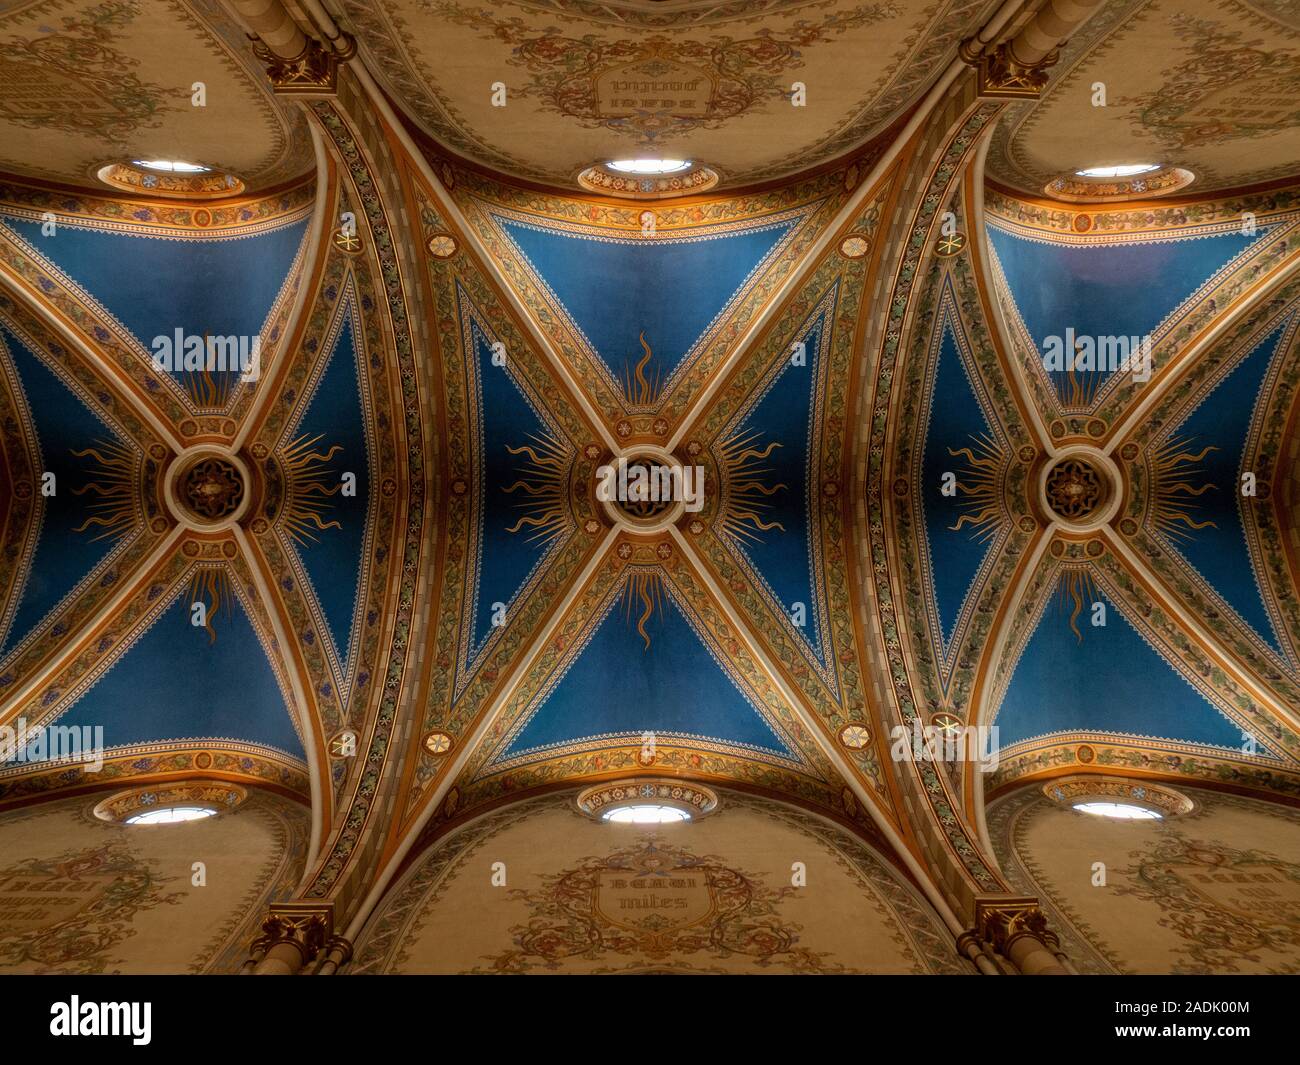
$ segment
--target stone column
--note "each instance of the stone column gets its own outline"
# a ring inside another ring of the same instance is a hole
[[[1049,0],[1009,44],[1010,56],[1018,63],[1026,67],[1033,67],[1050,55],[1103,4],[1105,0]]]
[[[264,44],[273,55],[285,60],[296,60],[302,57],[308,46],[308,39],[279,0],[227,0],[229,6]]]
[[[339,968],[351,959],[353,951],[352,943],[344,937],[335,935],[331,937],[326,944],[319,963],[313,975],[333,975]]]
[[[1013,38],[990,49],[977,36],[964,41],[958,51],[962,60],[978,68],[978,95],[993,98],[1034,98],[1040,95],[1048,80],[1048,69],[1059,60],[1058,46],[1074,32],[1103,4],[1105,0],[1050,0]]]

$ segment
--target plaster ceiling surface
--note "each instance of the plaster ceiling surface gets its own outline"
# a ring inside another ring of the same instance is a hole
[[[1192,171],[1196,179],[1189,192],[1199,193],[1288,177],[1300,166],[1300,8],[1291,0],[1118,0],[1102,7],[1064,47],[1042,99],[1014,106],[1004,115],[989,154],[988,171],[993,178],[1020,190],[1037,194],[1054,178],[1086,167],[1145,162],[1178,166]],[[1105,106],[1095,104],[1099,84],[1104,87]]]
[[[241,31],[214,0],[43,0],[0,4],[0,170],[42,180],[95,187],[97,170],[108,163],[132,159],[180,159],[236,174],[251,191],[301,177],[313,164],[310,141],[300,114],[277,103]],[[192,103],[196,82],[202,82],[206,97],[203,107]]]
[[[436,140],[472,161],[518,177],[567,184],[581,168],[608,158],[644,154],[695,159],[720,172],[724,183],[755,182],[796,172],[837,157],[878,133],[915,102],[993,5],[986,0],[762,0],[756,3],[634,2],[591,3],[584,0],[521,0],[488,6],[456,0],[346,0],[340,6],[371,64],[399,104]],[[794,107],[794,83],[806,88],[806,105]],[[505,85],[505,106],[493,104],[493,84]]]

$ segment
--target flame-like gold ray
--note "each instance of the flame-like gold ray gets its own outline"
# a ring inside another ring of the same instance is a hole
[[[1218,486],[1212,483],[1196,483],[1204,476],[1199,464],[1208,453],[1218,449],[1211,444],[1196,452],[1190,451],[1191,438],[1180,438],[1169,441],[1152,454],[1153,484],[1153,518],[1156,528],[1174,542],[1189,540],[1194,530],[1217,527],[1212,520],[1198,521],[1192,516],[1197,507],[1188,497],[1199,497]]]
[[[766,484],[765,477],[772,471],[762,463],[780,443],[771,442],[761,449],[756,446],[757,431],[738,433],[720,444],[718,449],[723,480],[726,487],[724,507],[718,518],[718,525],[736,539],[761,542],[757,533],[773,530],[784,531],[784,527],[777,521],[764,521],[761,514],[771,506],[764,500],[787,488],[786,483]]]
[[[622,383],[625,401],[628,406],[652,406],[657,401],[662,382],[660,373],[656,370],[651,378],[646,378],[645,369],[652,357],[652,350],[642,329],[639,335],[639,341],[644,353],[633,369],[629,364],[630,360],[625,360],[625,365]]]
[[[636,623],[636,629],[643,639],[647,652],[651,645],[651,639],[645,627],[652,616],[663,608],[665,593],[661,574],[655,570],[638,570],[630,574],[619,596],[626,620],[630,625],[635,605],[639,603],[641,611]]]
[[[205,621],[204,628],[208,632],[210,644],[216,642],[217,634],[212,621],[225,609],[226,616],[233,617],[233,603],[234,597],[230,581],[230,575],[225,567],[206,567],[195,570],[191,576],[185,597],[191,606],[202,601],[205,605]]]
[[[964,470],[958,472],[956,486],[958,497],[957,503],[963,512],[949,529],[956,532],[970,525],[975,540],[983,543],[994,537],[1003,517],[999,479],[1004,457],[996,441],[985,433],[973,438],[973,447],[948,448],[950,456],[965,458],[968,464]]]
[[[517,506],[526,512],[507,530],[514,534],[526,527],[534,530],[528,538],[528,542],[540,542],[545,546],[562,534],[566,527],[565,492],[569,460],[568,449],[548,434],[529,434],[533,444],[506,448],[510,455],[526,455],[529,461],[518,471],[519,479],[501,490],[508,493],[522,492],[526,497]]]
[[[79,533],[96,526],[102,529],[90,542],[98,542],[105,539],[117,540],[126,535],[135,526],[138,508],[137,501],[139,488],[135,454],[128,448],[116,442],[97,440],[94,445],[83,450],[72,450],[71,454],[78,458],[91,458],[93,462],[93,479],[81,487],[73,489],[73,495],[80,496],[90,493],[97,497],[89,506],[90,514],[83,523],[74,530]]]
[[[329,499],[341,492],[341,483],[329,483],[333,471],[325,466],[343,446],[333,445],[325,452],[312,450],[323,434],[310,437],[305,435],[290,443],[281,454],[288,490],[284,514],[285,527],[292,539],[299,544],[318,541],[313,531],[343,528],[338,521],[324,521],[324,515],[333,507]]]

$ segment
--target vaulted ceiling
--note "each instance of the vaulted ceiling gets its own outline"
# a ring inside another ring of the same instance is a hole
[[[1089,766],[1294,796],[1300,786],[1296,379],[1300,361],[1300,220],[1294,94],[1300,29],[1284,3],[1150,0],[1108,4],[1071,37],[1039,98],[983,96],[957,47],[985,27],[991,43],[1020,31],[1035,11],[988,3],[695,2],[332,3],[286,5],[305,31],[360,46],[304,92],[273,64],[274,93],[247,41],[258,4],[177,3],[166,20],[141,2],[46,2],[0,9],[0,394],[4,482],[0,568],[0,721],[104,726],[108,779],[38,761],[0,770],[0,800],[197,771],[262,782],[311,800],[315,819],[306,893],[356,905],[381,868],[395,868],[418,839],[487,806],[541,789],[641,774],[719,782],[794,799],[885,843],[918,880],[916,862],[948,863],[967,893],[999,889],[982,826],[984,792]],[[722,175],[722,192],[653,202],[582,194],[573,175],[602,158],[660,152],[699,159]],[[646,457],[705,471],[700,510],[630,515],[596,498],[598,467]],[[1196,183],[1173,197],[1078,206],[1041,195],[1059,173],[1142,158],[1190,169]],[[240,175],[245,194],[201,202],[112,193],[93,176],[107,162],[153,157],[189,159]],[[900,763],[891,734],[923,726],[997,725],[1002,753],[996,771]],[[1078,336],[1151,337],[1152,375],[1045,369],[1041,352],[1068,329]],[[158,337],[259,337],[259,373],[155,368]],[[709,86],[704,103],[621,104],[619,83],[646,76]],[[1099,486],[1087,513],[1054,510],[1049,485],[1072,454]],[[191,107],[192,82],[206,82],[207,107]]]

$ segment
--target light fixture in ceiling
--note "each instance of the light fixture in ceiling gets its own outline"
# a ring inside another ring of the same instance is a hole
[[[183,161],[159,159],[155,160],[138,160],[133,160],[134,165],[153,171],[172,173],[208,173],[212,168],[203,165]]]
[[[615,824],[665,824],[685,822],[691,820],[691,815],[687,810],[674,806],[655,804],[628,804],[613,807],[602,812],[601,819]]]
[[[1160,164],[1150,163],[1138,163],[1086,168],[1075,171],[1076,176],[1087,178],[1106,179],[1125,178],[1147,173],[1160,169]]]
[[[133,160],[106,164],[96,172],[100,180],[117,190],[143,196],[193,200],[215,199],[239,195],[245,191],[244,182],[235,175],[203,165],[175,160]]]
[[[1195,174],[1181,167],[1151,163],[1135,163],[1092,167],[1071,171],[1055,178],[1044,187],[1044,192],[1053,199],[1076,203],[1120,202],[1165,196],[1183,189],[1195,180]]]
[[[160,809],[154,809],[139,813],[126,818],[124,823],[134,825],[146,825],[169,824],[200,820],[215,816],[217,810],[211,807],[197,806],[174,806]]]
[[[578,809],[591,818],[605,823],[655,825],[689,822],[712,813],[718,807],[718,796],[711,789],[688,781],[650,778],[629,778],[600,784],[586,789],[575,798]]]
[[[637,158],[631,159],[612,160],[606,163],[609,168],[620,173],[639,175],[659,175],[675,173],[688,169],[692,165],[689,160],[671,159]]]
[[[1162,815],[1155,810],[1125,803],[1094,801],[1073,804],[1073,809],[1091,815],[1120,820],[1155,820],[1162,819]]]

